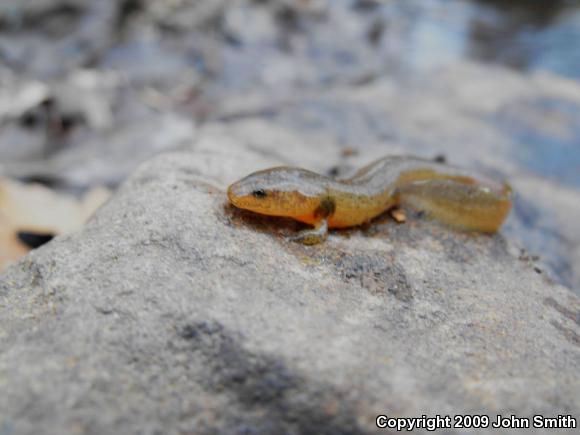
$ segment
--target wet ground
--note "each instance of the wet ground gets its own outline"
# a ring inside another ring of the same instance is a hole
[[[402,77],[427,72],[464,58],[502,65],[524,72],[547,72],[580,80],[580,1],[541,2],[530,0],[419,0],[401,1],[341,0],[332,2],[332,6],[323,1],[247,1],[228,6],[223,2],[196,2],[178,1],[149,5],[140,0],[110,1],[26,1],[6,1],[0,8],[0,59],[3,65],[16,73],[42,79],[54,79],[78,68],[116,69],[122,71],[133,82],[155,87],[159,92],[193,100],[201,92],[211,96],[259,89],[281,94],[297,89],[318,90],[336,86],[365,83],[383,76]],[[532,101],[547,113],[572,118],[577,128],[557,138],[545,135],[533,125],[513,121],[508,113],[495,121],[527,149],[521,162],[526,168],[566,184],[580,186],[580,107],[561,101]],[[21,121],[25,126],[35,125],[36,117],[28,116]],[[198,108],[197,118],[202,119],[212,108]],[[64,119],[65,130],[79,120],[74,117]]]

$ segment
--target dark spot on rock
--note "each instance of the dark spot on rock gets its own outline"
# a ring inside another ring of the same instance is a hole
[[[102,307],[98,306],[94,308],[97,312],[103,315],[107,315],[107,316],[115,312],[115,311],[113,308],[109,307]]]
[[[534,267],[534,271],[539,274],[542,274],[542,270],[538,267]]]
[[[473,234],[463,233],[457,231],[453,231],[443,228],[443,232],[439,232],[435,234],[436,238],[442,243],[447,258],[459,264],[471,264],[479,255],[484,255],[483,246],[478,246]],[[477,236],[482,236],[478,234]]]
[[[233,390],[233,392],[245,406],[269,406],[273,401],[281,398],[287,389],[296,387],[296,380],[287,370],[284,366],[275,360],[251,354],[243,349],[238,341],[239,339],[225,331],[221,324],[214,322],[203,322],[186,326],[181,330],[179,335],[190,342],[193,350],[200,351],[210,368],[212,373],[208,380],[213,388],[220,390],[225,389]]]
[[[17,234],[18,239],[24,244],[31,249],[35,249],[49,242],[54,238],[54,234],[46,233],[36,233],[23,231],[19,231]]]
[[[433,158],[433,162],[434,161],[438,163],[447,163],[447,157],[443,154],[438,154]]]
[[[241,337],[227,330],[220,323],[205,321],[186,325],[179,329],[178,336],[186,342],[182,345],[178,342],[171,344],[188,351],[191,357],[203,361],[204,377],[201,381],[209,389],[221,392],[228,391],[237,399],[239,405],[245,412],[239,413],[232,409],[233,415],[223,417],[235,419],[232,423],[239,429],[235,433],[283,433],[333,435],[361,434],[365,433],[359,426],[352,412],[353,405],[346,400],[345,394],[328,386],[319,384],[314,380],[308,380],[291,370],[280,359],[246,350],[243,346]]]
[[[187,325],[180,331],[179,335],[183,338],[189,340],[195,339],[199,338],[203,336],[213,335],[219,333],[223,331],[222,325],[216,322],[201,322],[194,325]]]
[[[410,302],[413,298],[413,289],[408,280],[404,269],[391,257],[384,252],[372,252],[370,253],[362,253],[348,254],[344,253],[339,256],[338,260],[333,262],[335,266],[340,272],[345,281],[358,281],[360,285],[374,294],[392,294],[394,297],[403,302]]]
[[[348,164],[340,164],[330,167],[326,172],[326,174],[331,177],[338,177],[345,178],[349,176],[349,175],[353,175],[354,171],[352,166]],[[343,153],[349,153],[351,149],[344,149]],[[355,152],[357,151],[352,151]]]
[[[339,175],[340,174],[340,170],[338,166],[332,166],[327,172],[328,176],[335,177]]]

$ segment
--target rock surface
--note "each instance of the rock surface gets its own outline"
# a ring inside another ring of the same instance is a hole
[[[446,35],[466,32],[466,2],[286,1],[224,1],[4,0],[0,6],[0,174],[79,193],[100,183],[115,187],[144,160],[165,151],[139,168],[81,232],[57,238],[0,275],[0,435],[41,434],[378,434],[374,421],[377,414],[406,417],[441,414],[572,415],[580,419],[580,201],[577,148],[580,141],[580,84],[549,74],[523,74],[459,60],[464,56],[447,51]],[[399,225],[382,216],[371,226],[333,233],[325,244],[308,248],[284,240],[301,226],[288,220],[259,218],[228,207],[223,190],[231,182],[253,170],[281,164],[302,166],[325,174],[346,175],[371,160],[393,152],[444,157],[452,163],[508,176],[517,193],[513,213],[500,234],[491,237],[448,230],[410,210],[407,223]],[[474,22],[472,44],[486,24]],[[503,29],[488,32],[503,42]],[[527,38],[533,28],[519,24]]]
[[[295,140],[295,149],[283,158],[263,153],[242,134],[256,128],[256,122],[243,121],[229,126],[207,124],[193,143],[157,157],[140,167],[80,233],[60,238],[32,253],[2,276],[0,292],[0,434],[66,433],[327,434],[386,433],[375,428],[375,415],[408,416],[443,414],[515,414],[519,416],[571,414],[580,418],[580,299],[538,272],[504,235],[486,236],[455,232],[415,215],[402,226],[384,218],[367,228],[332,233],[326,244],[308,248],[283,239],[300,225],[283,220],[259,218],[230,208],[222,191],[229,182],[258,167],[291,162],[322,170],[328,150],[314,148],[270,124],[259,125],[263,140]]]
[[[506,233],[534,256],[540,256],[540,266],[559,282],[580,293],[580,218],[579,199],[580,87],[577,82],[547,74],[524,75],[503,69],[465,63],[454,44],[485,44],[478,36],[480,31],[499,39],[484,51],[499,49],[501,35],[524,32],[527,38],[547,33],[522,25],[527,18],[547,26],[565,16],[578,17],[577,8],[560,5],[529,8],[513,1],[505,10],[507,20],[489,32],[479,18],[499,13],[492,2],[430,1],[385,2],[354,0],[292,2],[284,0],[226,2],[221,0],[156,2],[100,0],[5,0],[0,6],[0,175],[43,184],[77,194],[101,184],[114,188],[140,163],[155,154],[194,140],[197,126],[208,121],[227,124],[254,120],[246,138],[266,153],[284,158],[293,154],[294,140],[322,144],[328,152],[318,156],[323,171],[344,172],[389,152],[405,152],[430,157],[443,154],[454,163],[493,168],[509,176],[520,195]],[[284,151],[280,135],[268,144],[259,128],[266,121],[291,132]],[[569,37],[555,40],[562,45],[561,64],[574,57],[565,55]],[[354,150],[359,152],[359,158],[339,157]],[[508,37],[506,51],[514,41]]]

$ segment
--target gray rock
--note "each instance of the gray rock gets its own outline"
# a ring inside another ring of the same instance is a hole
[[[580,415],[580,300],[550,277],[580,292],[580,205],[575,148],[580,140],[580,88],[576,82],[542,74],[528,76],[464,62],[450,63],[459,53],[444,55],[428,24],[455,10],[449,2],[295,1],[228,1],[116,2],[112,0],[6,0],[0,6],[0,172],[6,176],[53,181],[62,188],[79,189],[102,183],[116,185],[144,159],[173,148],[142,166],[80,233],[61,237],[26,257],[0,277],[0,435],[85,433],[330,434],[385,433],[374,428],[376,414],[406,417],[441,414]],[[491,237],[453,231],[412,213],[404,226],[381,218],[368,227],[333,233],[326,244],[308,248],[284,240],[301,226],[291,221],[255,217],[227,206],[224,191],[228,183],[256,169],[281,164],[297,165],[325,173],[347,174],[366,162],[389,153],[444,154],[451,163],[507,174],[517,193],[514,210],[502,233]],[[66,131],[52,129],[71,117],[81,121]],[[416,43],[427,35],[436,45]]]
[[[232,125],[206,125],[195,142],[143,164],[80,233],[59,238],[26,257],[0,278],[0,434],[136,433],[257,434],[347,434],[386,433],[375,428],[375,415],[412,416],[443,414],[513,414],[520,416],[570,414],[580,419],[580,298],[541,275],[504,234],[490,236],[459,233],[414,215],[402,226],[383,218],[370,227],[334,232],[323,246],[307,247],[285,241],[300,225],[281,219],[261,218],[229,208],[223,190],[227,184],[251,170],[275,164],[300,164],[320,171],[328,162],[329,150],[313,148],[300,138],[271,123],[242,120]],[[266,153],[239,132],[253,130],[265,141],[294,142],[293,152]],[[524,433],[553,433],[545,429]],[[441,433],[464,433],[449,429]]]

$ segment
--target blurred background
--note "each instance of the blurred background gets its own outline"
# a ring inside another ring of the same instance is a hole
[[[580,1],[563,0],[117,0],[1,0],[0,5],[0,269],[53,236],[76,230],[138,164],[158,152],[196,142],[206,127],[229,129],[240,124],[244,139],[273,152],[289,155],[294,139],[336,150],[317,170],[337,174],[377,156],[399,151],[428,157],[443,156],[450,162],[493,170],[511,179],[518,193],[515,208],[503,234],[522,245],[522,256],[537,257],[552,277],[572,289],[580,289],[580,133]],[[293,134],[293,139],[262,144],[260,128],[249,129],[248,122],[258,120]]]

